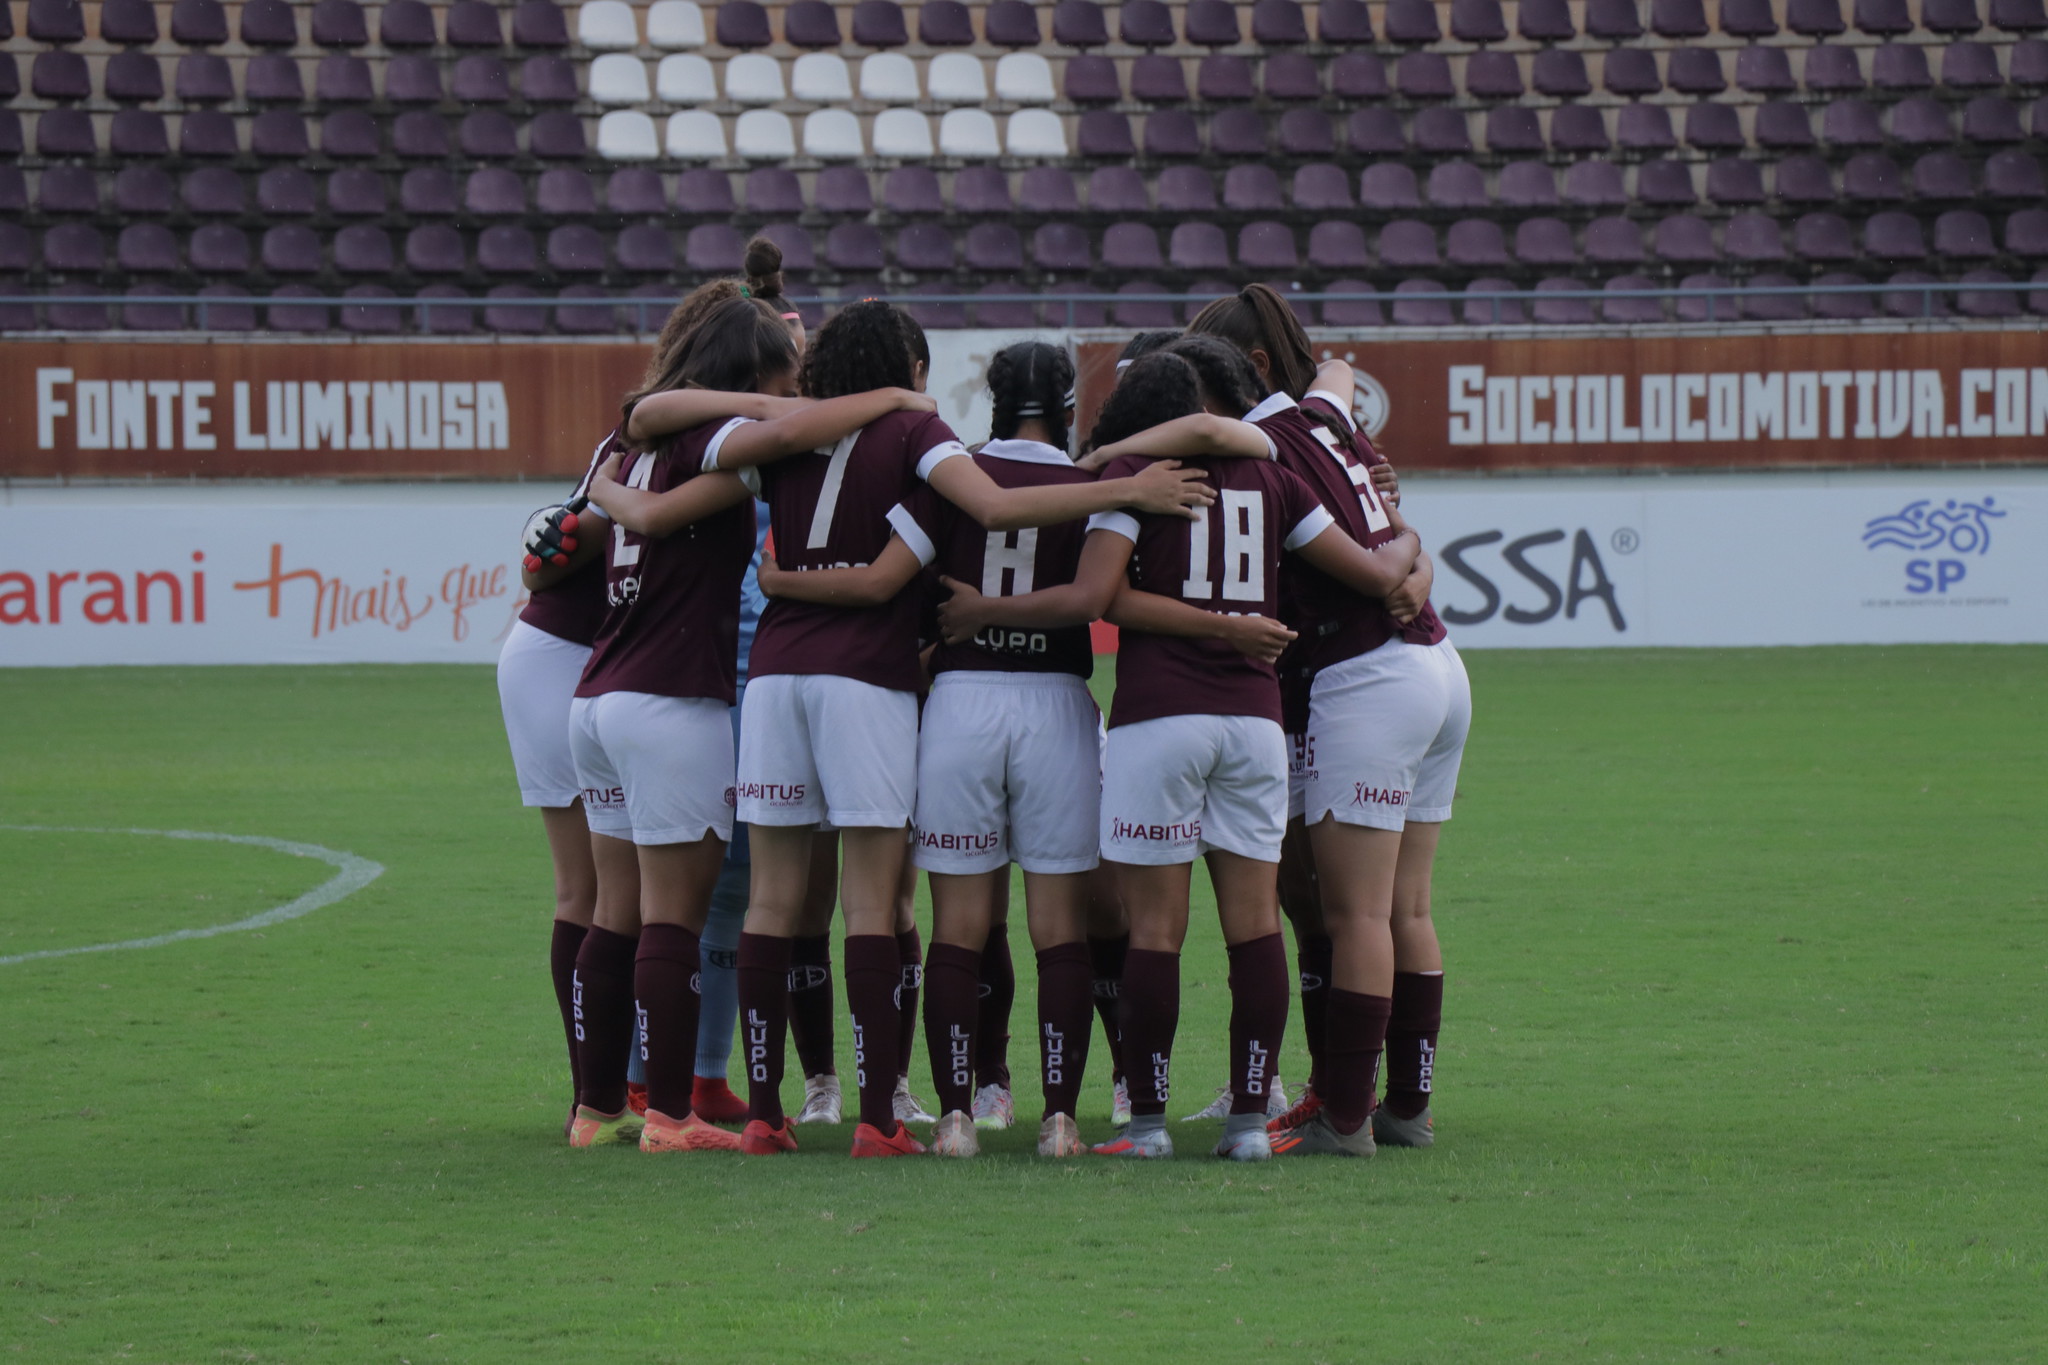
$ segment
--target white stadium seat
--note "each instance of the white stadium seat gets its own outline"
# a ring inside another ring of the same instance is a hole
[[[953,109],[942,116],[939,135],[939,151],[944,156],[971,159],[993,159],[1002,154],[993,117],[982,109]]]
[[[1014,52],[1002,56],[997,63],[995,75],[995,91],[997,100],[1025,104],[1051,104],[1055,99],[1052,71],[1047,59],[1035,53]]]
[[[786,98],[781,66],[776,59],[757,53],[748,53],[730,57],[725,66],[725,86],[727,99],[740,104],[771,104]]]
[[[653,121],[646,113],[637,111],[616,110],[605,113],[599,120],[596,143],[599,156],[611,161],[631,161],[654,160],[659,156],[660,150]]]
[[[988,99],[988,87],[984,69],[980,60],[966,53],[949,52],[936,55],[930,61],[927,72],[927,85],[929,96],[934,102],[945,104],[982,104]]]
[[[908,57],[900,53],[885,52],[868,56],[862,63],[860,77],[860,95],[863,100],[887,104],[906,104],[916,102],[920,95],[915,67]]]
[[[713,103],[718,99],[712,65],[705,57],[695,54],[672,54],[663,58],[657,70],[656,91],[658,98],[665,103],[692,106]]]
[[[667,155],[674,159],[690,161],[705,161],[722,159],[728,154],[723,124],[717,115],[705,110],[688,110],[672,114],[667,123],[665,141]]]
[[[589,96],[595,103],[610,105],[629,105],[643,103],[651,97],[645,66],[638,57],[622,53],[608,53],[594,58],[589,69]]]
[[[804,155],[823,160],[857,160],[865,154],[859,121],[851,112],[844,109],[825,109],[813,112],[806,117],[803,130]]]
[[[702,10],[693,0],[657,0],[647,11],[647,38],[651,45],[660,50],[674,50],[700,47],[705,44],[707,36]]]
[[[754,109],[740,114],[734,125],[734,149],[740,157],[752,160],[785,160],[795,156],[795,140],[793,127],[787,115],[777,111]]]
[[[638,34],[632,7],[623,0],[588,0],[579,8],[577,20],[577,40],[583,47],[596,51],[611,50],[629,50],[638,46]]]
[[[1007,152],[1009,156],[1021,158],[1054,159],[1066,158],[1068,151],[1063,123],[1057,114],[1045,109],[1029,109],[1016,112],[1009,119],[1007,131]]]
[[[812,52],[797,56],[791,70],[791,91],[795,99],[810,103],[849,103],[853,96],[849,70],[843,58],[835,54]]]
[[[913,109],[885,109],[875,117],[872,128],[873,153],[878,157],[900,159],[929,159],[933,154],[933,144],[929,124],[924,115]]]

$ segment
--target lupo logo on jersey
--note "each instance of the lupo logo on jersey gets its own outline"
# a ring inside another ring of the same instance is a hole
[[[1896,548],[1917,554],[1905,561],[1905,591],[1913,595],[1946,594],[1967,578],[1967,555],[1986,556],[1992,544],[1992,520],[2008,516],[1992,496],[1985,496],[1979,503],[1948,499],[1938,507],[1933,499],[1917,499],[1905,505],[1899,512],[1867,521],[1861,536],[1867,550]]]

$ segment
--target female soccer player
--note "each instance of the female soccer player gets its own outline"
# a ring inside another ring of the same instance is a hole
[[[1282,1119],[1276,1151],[1370,1156],[1375,1134],[1400,1145],[1428,1145],[1432,1132],[1427,1106],[1442,993],[1441,958],[1429,913],[1429,885],[1440,824],[1448,819],[1470,718],[1470,690],[1464,667],[1427,600],[1430,562],[1422,555],[1409,579],[1379,601],[1308,567],[1297,567],[1291,587],[1301,633],[1300,669],[1310,683],[1305,730],[1298,742],[1303,808],[1322,923],[1301,934],[1304,1017],[1318,1060],[1314,1094]],[[1391,535],[1397,514],[1374,490],[1371,466],[1382,463],[1350,419],[1349,368],[1332,361],[1317,369],[1307,338],[1283,299],[1266,286],[1252,286],[1201,311],[1190,331],[1222,337],[1244,351],[1271,392],[1248,415],[1275,439],[1281,462],[1315,487],[1326,508],[1367,545]],[[1385,1114],[1374,1118],[1375,1075],[1383,1043],[1389,1050],[1390,1099]],[[1318,976],[1330,984],[1320,1007],[1308,986]],[[1395,928],[1396,885],[1404,908]]]
[[[764,1153],[795,1149],[779,1094],[791,938],[800,924],[812,826],[826,819],[841,831],[847,991],[851,1008],[861,1115],[852,1143],[854,1156],[904,1156],[924,1150],[895,1119],[892,1103],[900,1038],[896,1008],[902,965],[895,937],[897,896],[914,798],[916,761],[917,601],[907,590],[880,607],[842,608],[773,601],[757,635],[741,742],[738,814],[751,826],[755,874],[741,956],[741,1005],[749,1058],[750,1113],[744,1149]],[[780,564],[798,571],[866,564],[883,550],[889,534],[888,511],[924,480],[991,530],[1050,524],[1130,502],[1164,511],[1205,500],[1208,491],[1164,465],[1133,479],[1064,487],[1005,489],[984,473],[936,415],[893,414],[832,447],[762,470]],[[802,389],[817,399],[922,381],[912,322],[899,309],[868,300],[841,311],[813,339],[803,360]],[[732,451],[720,451],[720,468],[759,462]]]
[[[1122,1137],[1095,1149],[1103,1154],[1155,1159],[1173,1153],[1164,1118],[1193,861],[1206,855],[1230,959],[1232,1107],[1216,1154],[1238,1160],[1267,1159],[1266,1094],[1286,1015],[1286,983],[1274,877],[1286,820],[1286,759],[1273,658],[1288,635],[1275,622],[1282,551],[1290,551],[1366,590],[1388,591],[1408,574],[1417,546],[1411,535],[1369,551],[1345,536],[1301,479],[1262,459],[1208,460],[1221,505],[1193,523],[1119,512],[1094,517],[1074,584],[1015,598],[967,597],[963,611],[945,613],[949,638],[974,620],[1015,628],[1044,627],[1106,615],[1123,628],[1102,799],[1101,852],[1114,868],[1133,934],[1122,985],[1122,1036],[1133,1083],[1133,1121]],[[1170,350],[1137,360],[1111,395],[1095,430],[1111,476],[1164,456],[1271,453],[1270,438],[1252,425],[1204,414],[1195,369]],[[1189,607],[1203,614],[1207,640],[1155,631],[1154,597],[1166,597],[1167,629],[1180,632]]]
[[[756,544],[747,485],[733,476],[703,477],[704,467],[728,443],[760,460],[835,439],[897,406],[900,396],[867,394],[760,424],[739,419],[683,431],[654,453],[612,456],[591,483],[591,496],[616,522],[607,555],[607,613],[572,709],[572,742],[586,786],[619,791],[619,812],[592,813],[593,843],[611,857],[637,856],[641,894],[635,906],[603,894],[578,961],[585,1093],[570,1138],[577,1147],[619,1139],[627,1126],[622,1050],[637,1001],[649,1106],[639,1143],[645,1152],[737,1148],[738,1136],[713,1127],[691,1112],[701,931],[731,831],[732,735],[727,711],[734,699],[740,583]],[[790,332],[770,305],[738,298],[716,308],[657,390],[687,386],[788,394],[798,362]]]
[[[996,939],[1011,861],[1024,870],[1028,924],[1038,962],[1039,1033],[1045,1102],[1038,1151],[1058,1158],[1082,1153],[1075,1111],[1089,1040],[1092,967],[1086,945],[1085,875],[1097,865],[1097,708],[1085,687],[1093,656],[1085,625],[1050,631],[984,631],[968,641],[938,645],[929,664],[934,680],[919,732],[915,862],[930,874],[934,909],[933,941],[925,965],[925,1031],[941,1112],[931,1150],[960,1158],[979,1153],[976,1108],[989,1089],[1007,1091],[983,1032],[985,956]],[[770,596],[842,606],[874,606],[894,598],[926,565],[998,597],[1071,582],[1085,530],[1080,520],[1020,531],[989,531],[929,489],[920,489],[888,513],[895,535],[870,567],[791,573],[763,564],[763,588]],[[988,367],[993,436],[973,459],[996,483],[1011,488],[1089,484],[1066,452],[1075,375],[1066,351],[1042,342],[1023,342],[999,352]],[[1001,1122],[999,1102],[983,1122]],[[977,1069],[988,1083],[975,1093]]]

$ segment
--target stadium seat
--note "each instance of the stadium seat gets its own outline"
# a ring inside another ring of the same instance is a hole
[[[161,68],[155,58],[139,52],[123,51],[111,55],[104,69],[103,80],[104,93],[109,100],[124,103],[146,103],[161,99],[165,92]],[[247,96],[252,102],[274,97],[251,89]],[[12,73],[14,60],[9,56],[0,71]],[[253,78],[260,56],[251,59],[249,70]],[[296,80],[297,66],[287,63]],[[10,99],[19,90],[8,90]],[[294,94],[293,98],[302,97],[302,92]]]
[[[1787,26],[1795,33],[1809,37],[1827,37],[1841,34],[1847,29],[1840,10],[1840,0],[1787,0]]]
[[[1611,42],[1631,40],[1642,36],[1643,30],[1636,0],[1585,0],[1586,36]]]
[[[330,113],[321,121],[320,150],[326,157],[340,159],[362,159],[377,157],[382,151],[378,125],[367,112],[355,109],[345,109]]]
[[[928,47],[970,47],[975,41],[969,10],[960,0],[928,0],[919,7],[919,42]]]
[[[865,154],[858,118],[843,108],[816,110],[805,117],[803,128],[804,155],[822,160],[854,160]]]
[[[853,7],[852,40],[857,45],[880,48],[894,48],[906,45],[909,39],[902,8],[893,0],[861,0]]]
[[[1198,167],[1184,165],[1166,168],[1157,179],[1158,206],[1161,212],[1178,215],[1188,215],[1214,213],[1217,208],[1215,185],[1210,173]]]
[[[457,0],[444,11],[446,41],[451,47],[496,48],[503,46],[504,37],[497,7],[482,0]]]
[[[784,39],[793,46],[808,49],[837,48],[845,39],[835,9],[821,0],[797,0],[783,9]]]
[[[1922,202],[1958,202],[1973,199],[1976,190],[1969,167],[1960,157],[1952,153],[1938,152],[1923,156],[1915,162],[1911,175],[1913,197]]]
[[[754,0],[726,0],[716,7],[716,40],[719,46],[735,49],[749,49],[767,46],[773,41],[766,9]]]
[[[1611,297],[1600,300],[1600,317],[1606,322],[1620,324],[1644,324],[1659,323],[1665,320],[1664,303],[1662,299],[1634,297]],[[1609,278],[1602,287],[1611,294],[1627,291],[1649,290],[1657,287],[1656,282],[1640,274],[1625,274]]]
[[[1446,259],[1450,265],[1463,268],[1505,268],[1510,264],[1505,237],[1499,224],[1483,219],[1462,219],[1450,225],[1445,238]]]
[[[1687,164],[1663,158],[1643,162],[1637,169],[1634,197],[1643,204],[1658,206],[1691,205],[1697,201],[1690,168]]]
[[[438,104],[444,98],[440,65],[431,58],[415,54],[399,54],[387,59],[383,71],[385,100],[393,104]],[[288,59],[282,59],[278,66],[295,82],[298,78],[298,67]],[[297,100],[301,95],[280,90],[268,98]],[[258,67],[252,59],[246,80],[253,87]]]
[[[1483,174],[1478,167],[1464,161],[1445,161],[1433,166],[1426,183],[1426,197],[1434,208],[1457,210],[1486,208],[1489,202]]]
[[[1035,7],[1026,0],[996,0],[984,10],[984,30],[987,41],[996,46],[1015,48],[1037,47],[1044,39]],[[1106,42],[1106,31],[1102,31],[1100,9],[1093,6],[1097,30],[1102,34],[1093,44],[1074,41],[1072,37],[1060,31],[1060,11],[1065,9],[1064,4],[1055,10],[1055,41],[1064,46],[1076,47],[1099,46]]]
[[[1932,86],[1933,80],[1924,48],[1914,45],[1887,42],[1876,49],[1871,62],[1870,84],[1877,89],[1887,91],[1926,90]]]
[[[883,245],[878,232],[873,226],[863,223],[842,223],[831,228],[826,235],[824,258],[827,265],[835,271],[872,273],[881,271],[885,264]]]
[[[658,50],[671,51],[702,47],[707,40],[702,8],[693,0],[657,0],[648,8],[646,16],[647,39],[650,45]]]
[[[179,140],[179,154],[188,158],[234,157],[241,150],[233,117],[221,111],[200,109],[187,112],[181,121]]]
[[[935,153],[931,131],[927,118],[914,109],[884,109],[873,120],[870,136],[874,156],[887,159],[910,160],[928,159]],[[986,131],[990,147],[994,145],[993,119],[989,119]],[[982,112],[954,110],[950,113]],[[995,156],[992,149],[986,155]]]
[[[631,273],[666,275],[674,269],[675,259],[672,239],[666,230],[654,223],[638,223],[627,226],[618,233],[613,245],[614,259],[621,269]]]
[[[1865,88],[1864,76],[1853,49],[1841,46],[1819,45],[1807,50],[1802,67],[1802,82],[1807,90],[1819,93],[1844,93],[1859,92]]]
[[[1560,152],[1586,152],[1607,151],[1611,144],[1605,121],[1599,108],[1585,105],[1564,105],[1553,111],[1550,127],[1551,146]],[[1636,106],[1624,106],[1624,114]]]
[[[341,49],[351,49],[365,46],[369,40],[365,11],[355,0],[320,0],[312,8],[310,31],[313,43],[319,46]]]
[[[943,156],[972,159],[991,159],[1001,154],[994,117],[979,109],[954,109],[942,116],[939,131],[938,150]]]
[[[1797,90],[1788,55],[1782,48],[1757,45],[1740,49],[1737,54],[1735,70],[1737,87],[1747,92],[1763,94],[1791,93]]]
[[[99,13],[100,36],[105,43],[119,45],[148,45],[157,41],[160,33],[155,6],[147,0],[103,0]],[[289,8],[280,0],[267,4],[256,0],[243,8],[242,41],[251,46],[279,45],[272,41],[257,41],[251,37],[251,10],[257,10],[255,33],[266,40],[275,36],[278,9],[282,9],[287,20],[291,17]],[[12,36],[11,21],[0,33],[0,37]],[[38,41],[58,41],[38,37],[31,23],[30,37]],[[296,42],[296,28],[282,46]],[[81,10],[79,17],[81,28],[83,19]]]
[[[523,0],[514,8],[512,23],[512,45],[524,49],[563,49],[569,46],[569,34],[566,16],[559,6],[550,0]]]
[[[1481,51],[1468,58],[1465,68],[1465,87],[1467,95],[1484,100],[1516,99],[1525,93],[1519,64],[1512,54],[1495,51]]]
[[[806,52],[795,59],[790,71],[790,91],[793,98],[803,102],[823,104],[841,104],[850,102],[853,97],[850,71],[843,58],[834,53]]]
[[[1250,63],[1242,57],[1224,54],[1218,54],[1203,58],[1199,65],[1196,86],[1196,97],[1206,103],[1253,100],[1256,96]]]
[[[172,7],[170,33],[173,42],[185,47],[202,48],[221,45],[229,41],[225,10],[218,0],[176,0]],[[315,7],[317,20],[319,12],[330,0],[322,0],[322,4]]]
[[[1064,159],[1068,153],[1063,124],[1057,115],[1048,110],[1027,108],[1010,115],[1006,130],[1005,153],[1010,157],[1032,159]],[[946,146],[945,127],[942,121],[941,148]]]
[[[469,105],[508,103],[511,97],[509,74],[503,62],[495,57],[472,53],[457,60],[450,80],[451,94],[457,103]],[[638,90],[640,99],[646,98],[645,76],[635,58],[602,57],[600,63],[625,63],[607,66],[602,87],[595,67],[592,73],[592,98],[601,102],[619,103],[613,87],[623,83]],[[637,79],[637,88],[629,85]]]
[[[496,109],[477,109],[464,116],[458,131],[458,142],[465,156],[481,160],[510,160],[518,155],[516,127],[508,115]]]
[[[926,165],[905,165],[889,171],[884,178],[882,201],[887,212],[898,215],[939,214],[945,211],[937,175]],[[962,212],[1008,212],[1010,208],[1007,184],[1003,184],[1000,209],[985,209],[958,202],[961,180],[956,177],[956,207]]]
[[[1855,259],[1857,250],[1850,226],[1840,215],[1829,212],[1815,212],[1804,215],[1794,223],[1792,250],[1798,258],[1810,261],[1846,261]]]
[[[1653,95],[1663,90],[1663,81],[1652,53],[1646,49],[1620,48],[1604,54],[1602,69],[1602,88],[1611,94],[1626,97]]]
[[[318,196],[314,182],[307,172],[296,166],[278,166],[265,171],[257,178],[256,207],[264,215],[272,217],[288,216],[301,217],[312,216],[318,209]],[[424,208],[408,205],[408,212],[425,212]]]
[[[1767,201],[1762,175],[1762,168],[1758,163],[1737,158],[1720,158],[1709,164],[1706,181],[1706,197],[1713,203],[1724,206],[1758,205]]]
[[[969,270],[984,273],[1010,273],[1021,269],[1023,265],[1022,245],[1015,228],[1007,224],[980,222],[969,229],[963,244],[964,263]]]
[[[1958,209],[1942,213],[1935,221],[1932,244],[1933,253],[1938,257],[1949,259],[1984,259],[1996,255],[1995,242],[1988,219],[1976,210]]]
[[[1099,167],[1090,174],[1087,195],[1088,208],[1094,213],[1147,214],[1152,210],[1151,200],[1144,180],[1134,168],[1126,166]]]
[[[878,103],[906,105],[916,103],[920,96],[919,82],[915,66],[907,56],[893,52],[881,52],[866,57],[861,64],[859,83],[860,99]]]
[[[1391,310],[1391,321],[1398,326],[1451,326],[1455,320],[1446,285],[1434,280],[1422,279],[1407,279],[1397,284],[1393,292],[1397,295]]]
[[[900,230],[895,238],[894,257],[897,264],[906,269],[923,272],[949,271],[953,268],[954,252],[952,237],[943,227],[932,223],[913,223]]]
[[[1991,198],[2029,201],[2041,199],[2048,194],[2040,164],[2029,154],[2015,150],[2006,150],[1994,154],[1986,161],[1984,171],[1984,193]]]
[[[588,67],[589,95],[592,101],[601,105],[630,105],[644,103],[652,96],[645,66],[637,57],[620,53],[609,53],[595,58]],[[458,88],[457,100],[474,101],[478,96],[462,94]],[[465,57],[457,66],[458,82],[464,64],[477,59]],[[501,74],[503,65],[493,62]]]
[[[167,227],[153,223],[139,223],[125,226],[119,235],[115,252],[115,262],[122,269],[137,273],[171,273],[179,267],[179,255],[176,239]]]
[[[156,165],[129,165],[117,172],[113,180],[112,205],[114,212],[124,215],[170,213],[174,206],[174,187],[168,174]],[[259,177],[258,207],[267,213],[276,211],[263,201]]]
[[[1902,201],[1905,197],[1904,181],[1897,164],[1889,157],[1876,153],[1864,153],[1850,158],[1842,168],[1842,198],[1855,203],[1885,203]]]
[[[1395,163],[1379,163],[1367,167],[1361,176],[1359,195],[1360,207],[1370,210],[1394,211],[1421,208],[1421,200],[1414,171],[1406,165]]]
[[[805,206],[801,185],[794,172],[784,167],[758,167],[748,172],[744,181],[743,206],[749,214],[771,216],[800,214]]]
[[[609,161],[654,160],[660,153],[653,120],[640,111],[615,110],[606,113],[599,119],[596,144],[597,156]],[[668,153],[678,159],[715,159],[726,155],[723,128],[716,117],[696,110],[671,116],[668,128]],[[684,120],[683,136],[679,138],[677,123]],[[698,121],[695,128],[688,126],[691,120]]]
[[[1441,264],[1435,234],[1428,224],[1418,220],[1404,219],[1388,223],[1379,233],[1377,247],[1379,257],[1386,266],[1397,269],[1435,269]]]
[[[736,207],[729,176],[726,172],[702,167],[685,169],[678,178],[674,204],[678,212],[690,216],[723,217],[732,214]]]
[[[786,160],[795,155],[794,130],[787,115],[772,110],[754,109],[740,114],[734,123],[733,144],[735,154],[746,160]],[[672,119],[670,155],[678,154],[673,142],[675,125]]]
[[[693,53],[678,53],[664,57],[657,67],[656,82],[656,95],[663,103],[691,106],[716,102],[718,96],[713,68],[707,58]],[[716,117],[705,113],[704,117]]]
[[[1671,50],[1667,57],[1666,80],[1671,89],[1681,94],[1700,96],[1719,93],[1726,89],[1727,81],[1716,50],[1700,47],[1682,47]],[[1789,63],[1786,77],[1789,84]]]
[[[1773,150],[1808,148],[1814,146],[1814,136],[1808,114],[1803,106],[1787,101],[1773,101],[1759,106],[1755,114],[1754,135],[1759,146]]]
[[[996,63],[994,86],[996,99],[1019,104],[1051,104],[1056,98],[1050,65],[1043,56],[1035,53],[1016,52],[1003,55]]]
[[[949,52],[934,56],[927,67],[927,91],[930,99],[939,104],[980,105],[988,99],[988,85],[984,67],[979,59],[967,53]]]
[[[1547,266],[1576,264],[1577,256],[1570,228],[1559,219],[1547,217],[1523,219],[1516,227],[1514,242],[1514,256],[1525,265]]]
[[[1725,248],[1729,259],[1750,262],[1776,262],[1788,259],[1788,254],[1779,225],[1774,219],[1762,213],[1746,212],[1731,216],[1725,231]]]
[[[731,57],[724,65],[725,98],[732,102],[745,105],[767,105],[781,102],[787,97],[781,64],[773,58],[757,53],[744,53]]]
[[[179,61],[175,82],[175,94],[184,104],[226,103],[234,98],[234,87],[227,61],[215,53],[187,53]],[[351,81],[346,94],[336,93],[335,100],[356,98],[356,85]],[[43,54],[45,58],[76,56],[68,53]],[[79,73],[82,98],[84,73],[82,62]],[[360,98],[367,100],[369,96],[365,84]],[[67,98],[59,95],[45,95],[44,98]],[[38,58],[39,69],[44,59]]]
[[[1549,166],[1540,161],[1514,161],[1501,169],[1497,187],[1497,197],[1503,206],[1514,208],[1554,207],[1559,201],[1554,173]]]
[[[632,50],[638,46],[639,37],[632,7],[623,0],[586,0],[577,11],[576,38],[581,46],[595,52]]]
[[[1227,242],[1221,226],[1204,222],[1182,222],[1175,226],[1170,235],[1168,257],[1174,268],[1185,271],[1216,271],[1229,269],[1230,265]]]
[[[1263,163],[1242,163],[1229,167],[1225,172],[1222,196],[1223,207],[1234,212],[1278,212],[1284,208],[1278,174],[1271,166]]]

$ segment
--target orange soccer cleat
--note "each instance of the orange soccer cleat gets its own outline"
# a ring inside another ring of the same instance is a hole
[[[861,1123],[856,1126],[850,1154],[853,1158],[874,1158],[921,1155],[926,1153],[926,1147],[911,1135],[907,1126],[899,1122],[897,1134],[887,1137],[871,1124]]]
[[[773,1127],[763,1120],[752,1120],[746,1125],[739,1138],[739,1151],[749,1155],[770,1155],[797,1151],[798,1145],[791,1122],[786,1117]]]
[[[741,1147],[740,1135],[714,1126],[693,1113],[679,1120],[650,1109],[640,1136],[640,1149],[646,1153],[696,1151],[738,1151]]]

